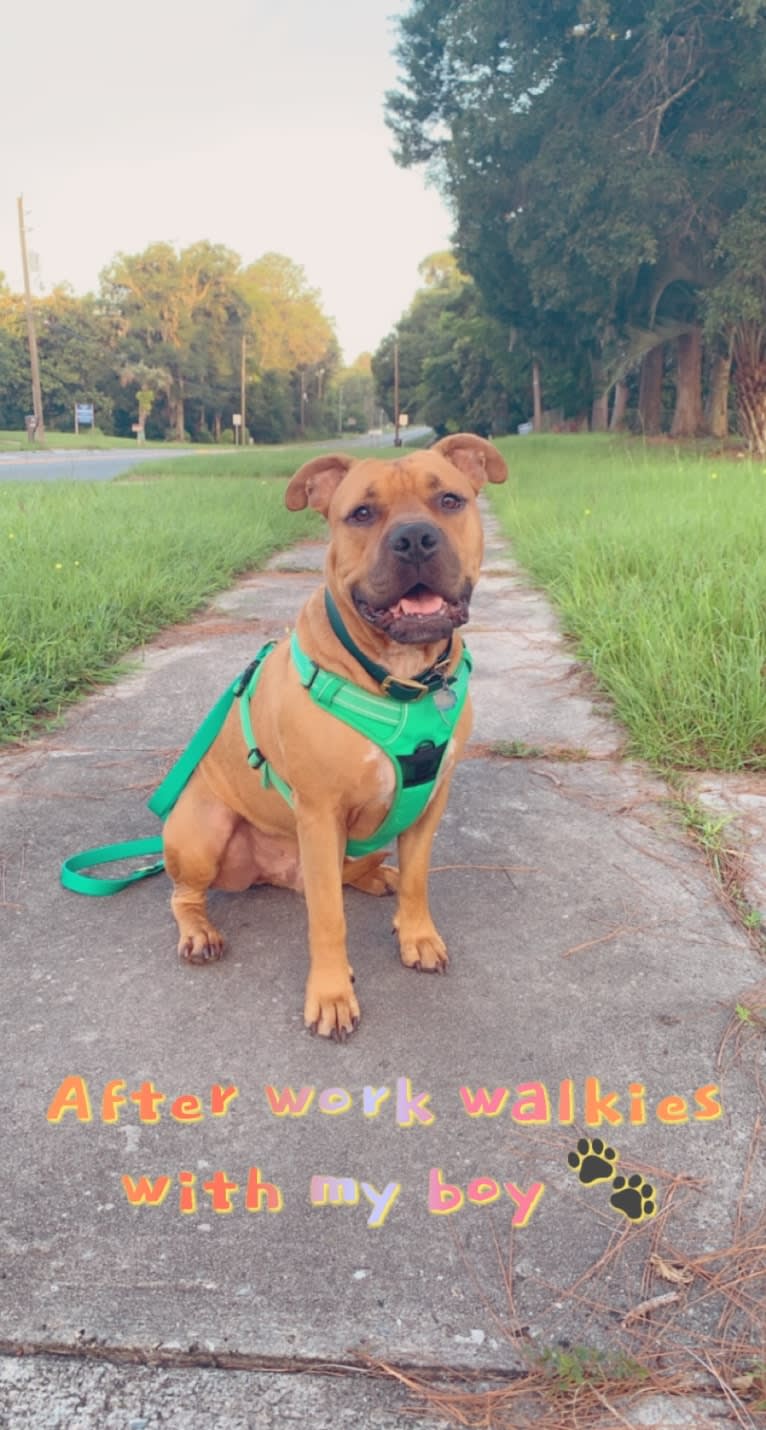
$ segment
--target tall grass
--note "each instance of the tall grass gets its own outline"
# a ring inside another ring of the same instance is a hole
[[[521,562],[551,595],[569,633],[630,731],[635,752],[656,763],[699,768],[766,768],[766,468],[763,463],[654,447],[610,438],[557,436],[519,439],[500,443],[511,468],[509,484],[492,490],[492,502]]]
[[[85,688],[114,676],[114,661],[165,625],[187,617],[209,594],[228,585],[235,574],[261,563],[270,553],[321,526],[314,513],[288,513],[283,506],[284,482],[170,478],[145,485],[126,483],[0,483],[0,741],[16,740],[29,733],[43,716],[54,715]]]

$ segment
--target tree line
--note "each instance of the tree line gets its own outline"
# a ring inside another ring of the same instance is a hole
[[[753,451],[766,453],[766,0],[534,0],[415,0],[399,24],[399,87],[387,97],[387,118],[402,166],[426,164],[455,213],[457,260],[470,282],[446,284],[446,273],[426,287],[399,326],[400,364],[406,370],[415,327],[431,326],[435,340],[415,383],[423,409],[434,405],[437,372],[476,409],[476,420],[498,430],[520,414],[513,398],[523,381],[525,415],[542,425],[544,407],[558,409],[562,419],[587,417],[595,430],[621,425],[632,408],[635,424],[648,435],[667,428],[677,437],[727,433],[731,376],[739,428]],[[375,355],[375,368],[385,383],[393,334]],[[497,390],[482,392],[482,370]]]
[[[99,292],[80,298],[64,285],[34,302],[45,424],[55,430],[72,430],[74,403],[93,403],[96,425],[106,434],[129,435],[137,429],[148,438],[204,441],[234,441],[233,416],[241,413],[243,382],[247,434],[258,442],[277,442],[369,428],[373,424],[374,396],[369,356],[362,355],[349,367],[343,366],[335,332],[303,270],[286,256],[270,252],[246,267],[232,250],[203,241],[178,251],[168,243],[153,243],[139,254],[119,254],[101,275]],[[24,300],[7,287],[0,276],[0,429],[23,430],[31,396]]]

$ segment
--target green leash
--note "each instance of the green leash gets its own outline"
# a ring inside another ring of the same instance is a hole
[[[216,738],[235,700],[244,695],[248,700],[256,683],[262,662],[274,645],[273,641],[262,647],[253,661],[223,694],[209,713],[176,763],[148,801],[148,808],[163,821],[171,811],[195,769]],[[107,878],[93,876],[80,871],[121,859],[163,854],[163,841],[161,835],[90,849],[70,857],[62,864],[60,876],[62,886],[74,892],[91,896],[104,896],[114,894],[138,881],[162,872],[165,866],[163,859],[122,876]]]

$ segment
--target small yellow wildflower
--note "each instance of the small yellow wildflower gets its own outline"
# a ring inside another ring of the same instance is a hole
[[[591,509],[586,508],[584,512],[585,517],[586,516],[590,516],[592,514]]]
[[[8,539],[10,540],[14,540],[16,539],[15,534],[14,532],[8,532]]]
[[[718,478],[718,474],[719,473],[715,472],[710,474],[710,480],[714,480]]]
[[[63,569],[63,563],[59,562],[58,562],[54,564],[54,568],[55,570],[59,570]]]

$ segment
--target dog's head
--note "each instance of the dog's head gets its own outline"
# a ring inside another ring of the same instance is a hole
[[[404,644],[428,644],[446,638],[454,628],[467,621],[470,598],[479,573],[484,541],[475,497],[487,480],[498,483],[505,481],[508,469],[497,448],[473,434],[458,434],[443,439],[428,450],[411,451],[397,460],[359,459],[343,454],[326,454],[304,465],[290,481],[285,498],[288,509],[314,508],[327,518],[332,531],[325,575],[330,589],[340,609],[351,610],[382,637]]]

